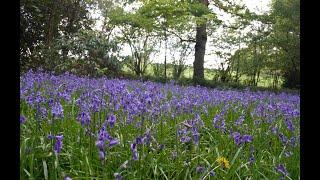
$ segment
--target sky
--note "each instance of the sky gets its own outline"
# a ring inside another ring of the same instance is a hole
[[[206,53],[204,59],[204,66],[205,68],[216,69],[220,66],[220,64],[224,62],[224,59],[221,59],[212,52],[216,49],[212,43],[210,43],[213,39],[209,36],[207,40],[206,49]],[[249,10],[257,13],[260,14],[268,12],[270,9],[269,3],[270,5],[271,1],[272,0],[242,0],[242,1],[249,9]],[[164,43],[161,44],[163,45],[159,47],[159,51],[156,53],[151,54],[151,58],[152,62],[157,63],[163,63],[165,55],[164,50]],[[186,64],[188,65],[192,65],[194,60],[194,42],[192,46],[193,50],[186,59]],[[173,59],[171,55],[175,57],[179,57],[179,53],[177,52],[168,52],[168,49],[167,52],[167,61],[168,63],[172,62],[171,60]],[[123,55],[131,55],[131,50],[129,46],[125,45],[120,52]],[[226,14],[221,14],[220,17],[218,13],[219,20],[220,19],[224,20],[222,21],[227,21],[232,22],[232,18]],[[97,20],[96,23],[96,29],[101,29],[101,21]],[[92,17],[99,18],[99,14],[97,13],[91,13]],[[238,48],[238,44],[235,49],[231,50],[225,50],[232,53],[236,52],[234,51]],[[223,33],[218,33],[222,31],[218,29],[217,30],[218,36],[223,36]],[[131,9],[130,6],[127,10]]]

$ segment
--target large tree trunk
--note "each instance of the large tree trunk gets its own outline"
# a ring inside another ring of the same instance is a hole
[[[196,31],[196,35],[195,54],[195,59],[193,64],[194,70],[193,78],[194,84],[198,84],[202,82],[204,79],[204,60],[205,50],[207,39],[206,27],[206,23],[204,23],[200,25],[197,25]],[[199,1],[207,6],[209,5],[208,0],[201,0]]]

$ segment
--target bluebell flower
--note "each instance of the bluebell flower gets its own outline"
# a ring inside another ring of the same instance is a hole
[[[249,163],[251,166],[253,164],[255,160],[254,153],[254,148],[251,144],[250,150],[250,154]]]
[[[278,134],[278,128],[276,127],[272,127],[271,132],[274,134]]]
[[[78,114],[77,119],[81,124],[82,125],[86,125],[90,124],[91,119],[90,114],[90,112],[86,111],[82,111]]]
[[[279,172],[284,175],[287,176],[288,174],[288,173],[284,165],[282,164],[280,164],[276,166],[277,173],[278,172]]]
[[[114,127],[115,122],[116,120],[116,116],[113,114],[112,114],[107,117],[107,121],[110,127]]]
[[[113,139],[109,142],[109,146],[110,148],[120,143],[119,142],[117,139]]]
[[[96,141],[96,146],[101,150],[105,149],[104,148],[104,141],[103,140],[100,140]]]
[[[294,147],[296,146],[296,137],[291,137],[289,141],[291,146]]]
[[[71,180],[73,179],[68,176],[64,176],[64,180]]]
[[[139,136],[139,137],[136,138],[136,143],[139,144],[143,144],[143,138]]]
[[[48,115],[47,110],[45,107],[40,107],[39,111],[41,115],[42,119],[43,118],[47,117],[47,113]]]
[[[206,169],[202,166],[198,166],[197,168],[196,166],[196,172],[199,173],[203,173],[205,170]]]
[[[132,143],[130,146],[133,158],[133,160],[137,161],[139,157],[139,155],[137,149],[137,144],[136,143]]]
[[[238,145],[242,144],[241,137],[240,133],[238,132],[234,132],[233,134],[234,142]]]
[[[25,117],[20,115],[20,122],[21,124],[25,123],[26,120]]]
[[[63,109],[61,104],[57,102],[52,106],[52,107],[51,111],[54,118],[60,117],[58,118],[63,118]]]
[[[51,140],[52,139],[56,137],[54,136],[50,134],[46,137]]]
[[[295,130],[294,126],[291,120],[289,119],[285,119],[285,122],[287,126],[288,130],[293,131]]]
[[[278,136],[280,140],[283,145],[287,144],[288,140],[286,136],[281,133],[279,133]]]
[[[99,158],[100,160],[104,160],[105,156],[105,152],[103,151],[99,151]]]
[[[116,180],[123,180],[122,176],[118,173],[114,173],[114,178],[115,176]]]
[[[55,146],[54,147],[54,151],[56,154],[60,154],[62,149],[62,143],[63,135],[57,135],[59,136],[55,136],[56,140]]]
[[[184,136],[180,138],[180,141],[183,143],[189,142],[191,139],[191,138],[187,136]]]
[[[253,138],[251,135],[243,135],[243,136],[238,132],[233,132],[232,137],[233,135],[234,141],[236,144],[236,145],[240,145],[245,143],[249,143],[252,142]]]
[[[290,151],[284,153],[285,155],[285,157],[289,157],[293,155],[294,154]]]
[[[183,135],[187,133],[187,129],[185,128],[183,129],[179,129],[178,132],[179,135]]]
[[[234,123],[237,127],[238,126],[242,125],[242,124],[244,121],[244,115],[241,115],[238,120]]]
[[[199,145],[200,135],[198,131],[197,132],[197,128],[193,127],[191,130],[192,132],[194,143],[197,145]]]
[[[212,169],[210,172],[210,176],[215,176],[215,173]]]
[[[242,142],[244,142],[242,143],[249,142],[247,143],[252,142],[253,139],[251,135],[243,135],[242,138]]]

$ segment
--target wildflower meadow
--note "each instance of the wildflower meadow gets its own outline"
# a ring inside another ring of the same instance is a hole
[[[178,179],[299,179],[300,173],[300,99],[299,94],[274,93],[265,91],[252,92],[248,90],[219,90],[196,86],[180,86],[172,82],[164,84],[146,81],[80,77],[67,73],[60,75],[53,75],[49,73],[29,71],[20,76],[20,175],[21,179]]]

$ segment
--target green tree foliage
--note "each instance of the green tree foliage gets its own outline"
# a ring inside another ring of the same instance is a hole
[[[299,87],[300,81],[300,0],[275,0],[272,4],[272,15],[274,23],[273,31],[271,35],[272,41],[273,39],[274,46],[280,50],[278,54],[278,60],[282,62],[282,69],[283,75],[285,79],[285,87]]]
[[[232,69],[240,68],[240,72],[250,77],[249,84],[252,85],[257,85],[259,79],[260,73],[269,71],[274,80],[274,85],[276,85],[280,76],[284,78],[284,86],[291,88],[298,88],[300,83],[300,0],[273,0],[271,6],[271,14],[256,15],[252,15],[249,20],[259,25],[252,26],[250,31],[245,36],[247,47],[243,49],[238,50],[230,59]]]
[[[126,56],[124,59],[124,63],[138,76],[144,76],[147,67],[150,63],[150,59],[149,56],[154,50],[153,46],[155,42],[151,40],[154,35],[153,31],[154,25],[154,21],[146,17],[146,14],[144,14],[140,11],[132,13],[125,12],[122,7],[117,7],[111,12],[109,17],[110,19],[110,23],[116,26],[122,32],[118,37],[119,41],[123,44],[129,44],[131,51],[131,56]]]
[[[56,39],[62,37],[68,38],[80,29],[89,29],[92,22],[88,16],[88,11],[87,6],[93,3],[91,1],[79,0],[57,0],[53,1],[49,0],[22,0],[20,3],[20,10],[21,14],[20,19],[20,45],[21,69],[24,70],[31,68],[36,68],[43,64],[43,58],[42,60],[40,50],[43,48],[50,49]],[[63,53],[65,54],[67,50],[63,48]]]
[[[92,30],[82,30],[72,35],[74,36],[68,39],[62,38],[64,37],[55,40],[51,48],[52,49],[42,49],[41,53],[43,56],[44,61],[44,65],[43,69],[49,70],[53,70],[58,73],[69,71],[76,74],[83,75],[100,75],[107,74],[110,76],[116,76],[120,71],[122,64],[118,58],[119,48],[116,40],[111,40],[104,36],[102,34]],[[67,55],[62,54],[62,49],[67,49]]]

